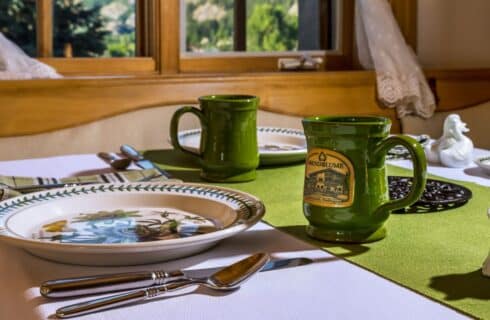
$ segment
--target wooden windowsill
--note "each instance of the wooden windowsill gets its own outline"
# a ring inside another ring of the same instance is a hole
[[[149,73],[110,75],[103,74],[87,75],[69,74],[59,79],[8,80],[0,81],[0,99],[3,90],[14,89],[29,89],[80,86],[86,87],[99,86],[130,85],[143,85],[151,83],[176,83],[180,82],[187,83],[191,82],[200,83],[204,82],[239,81],[254,81],[286,80],[302,87],[303,81],[316,83],[318,80],[325,84],[348,85],[366,85],[375,83],[375,72],[368,70],[347,70],[343,71],[323,71],[301,72],[254,72],[232,73],[204,73],[156,74]],[[490,69],[462,69],[446,70],[430,69],[424,71],[427,78],[434,78],[448,80],[454,79],[459,80],[490,80]]]
[[[154,59],[150,57],[132,57],[130,58],[39,58],[40,61],[53,67],[61,74],[67,76],[73,75],[82,76],[116,75],[126,75],[131,74],[135,75],[140,74],[156,74],[156,64]]]
[[[2,89],[23,88],[41,88],[45,87],[94,86],[133,85],[142,85],[150,83],[176,83],[181,82],[186,83],[193,82],[197,83],[208,82],[234,81],[263,80],[277,80],[300,81],[297,85],[301,85],[301,81],[326,81],[327,83],[352,84],[373,83],[375,74],[371,71],[362,71],[325,71],[303,72],[265,72],[221,73],[192,73],[170,74],[147,74],[95,75],[91,76],[87,75],[68,75],[63,78],[57,79],[10,80],[0,81],[0,95]]]

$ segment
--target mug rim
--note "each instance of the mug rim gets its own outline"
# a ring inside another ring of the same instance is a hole
[[[302,122],[311,123],[319,123],[340,125],[353,126],[383,125],[390,125],[392,121],[388,118],[383,116],[371,115],[333,115],[335,116],[323,115],[325,116],[319,115],[321,116],[312,116],[304,118]],[[348,119],[352,120],[350,121],[344,121]],[[354,122],[353,120],[358,120]]]
[[[253,95],[239,94],[214,94],[212,95],[208,95],[202,96],[198,98],[199,101],[203,101],[226,102],[240,102],[247,103],[258,100],[258,97]]]

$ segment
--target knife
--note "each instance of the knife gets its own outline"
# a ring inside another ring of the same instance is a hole
[[[157,166],[152,162],[151,161],[144,158],[137,150],[132,147],[128,145],[125,144],[120,147],[120,151],[127,157],[133,161],[134,161],[137,166],[143,169],[155,169],[159,171],[162,175],[169,179],[172,179],[172,176],[166,171],[162,169]]]
[[[48,298],[61,298],[97,294],[117,291],[128,290],[144,287],[149,287],[157,285],[161,285],[192,278],[203,278],[213,274],[223,267],[215,267],[215,268],[167,271],[161,270],[99,275],[83,277],[59,279],[46,281],[41,285],[40,290],[41,295]],[[270,260],[260,271],[267,271],[299,266],[311,263],[313,260],[306,258],[292,258],[286,259]]]

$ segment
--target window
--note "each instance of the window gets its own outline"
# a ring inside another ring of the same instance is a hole
[[[334,62],[343,57],[344,62],[350,61],[350,54],[352,39],[352,27],[346,29],[343,23],[352,21],[353,9],[353,0],[237,0],[181,0],[181,70],[185,72],[202,71],[218,71],[222,67],[231,71],[270,71],[277,70],[277,61],[280,57],[299,56],[305,51],[314,56],[327,57],[331,56]],[[350,67],[346,64],[336,63],[338,68]],[[223,63],[217,62],[219,58]]]
[[[278,59],[285,57],[297,57],[307,51],[311,56],[325,58],[325,70],[344,70],[353,68],[353,44],[354,0],[0,0],[0,31],[16,43],[30,55],[52,65],[62,74],[124,74],[162,74],[169,73],[277,71]],[[416,0],[389,0],[402,29],[410,43],[416,43]]]
[[[3,33],[24,49],[28,54],[54,66],[60,72],[66,74],[113,74],[197,72],[276,71],[279,57],[298,57],[304,50],[316,57],[327,58],[327,69],[349,68],[352,33],[345,25],[353,11],[351,0],[142,0],[0,0],[0,20]]]
[[[154,9],[157,4],[158,0],[1,0],[0,8],[0,31],[19,46],[28,54],[54,66],[63,73],[109,73],[154,72],[156,63],[153,54],[152,46],[154,42],[152,38],[155,32],[151,24],[155,19]],[[127,58],[113,60],[112,58]]]
[[[136,20],[136,6],[134,0],[122,0],[118,1],[104,0],[56,0],[52,2],[54,7],[53,20],[53,56],[58,57],[128,57],[135,56],[136,40],[135,36]]]
[[[184,0],[185,9],[185,45],[182,49],[186,52],[209,53],[236,51],[259,52],[273,52],[307,50],[330,50],[335,49],[334,37],[338,31],[336,23],[335,1],[263,0],[231,0],[223,1],[201,0]]]

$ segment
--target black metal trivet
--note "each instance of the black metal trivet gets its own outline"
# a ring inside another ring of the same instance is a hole
[[[427,179],[426,186],[423,194],[419,200],[409,207],[394,211],[394,213],[425,213],[442,211],[462,206],[470,200],[472,196],[472,192],[465,187],[453,183],[430,179]],[[392,176],[388,177],[390,199],[395,200],[406,197],[412,186],[412,177]]]

